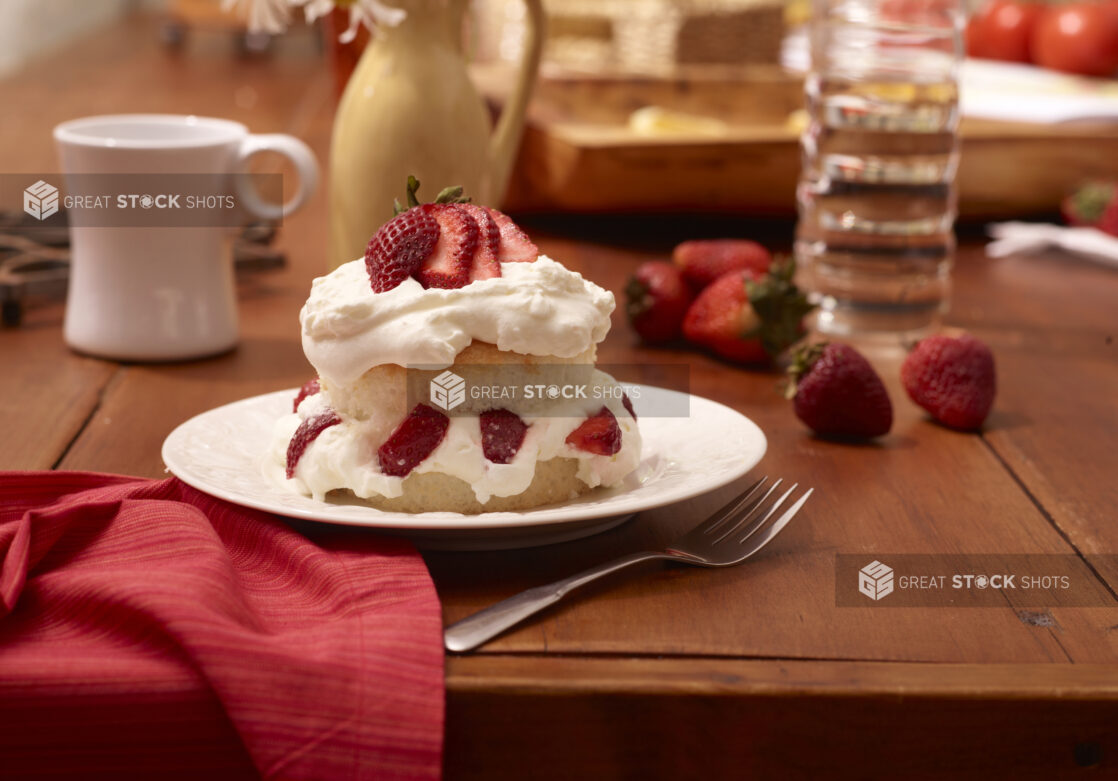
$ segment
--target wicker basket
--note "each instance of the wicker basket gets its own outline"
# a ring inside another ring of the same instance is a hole
[[[783,0],[551,0],[546,4],[549,18],[549,31],[546,58],[551,65],[583,71],[618,70],[641,73],[669,73],[676,65],[713,64],[778,63],[783,29]]]

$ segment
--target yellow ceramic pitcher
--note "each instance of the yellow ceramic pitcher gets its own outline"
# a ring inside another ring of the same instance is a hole
[[[331,268],[362,256],[369,240],[378,227],[393,216],[393,198],[402,199],[408,174],[413,174],[423,183],[420,200],[431,200],[444,186],[461,184],[476,203],[497,205],[505,192],[524,122],[525,112],[539,64],[545,22],[540,0],[525,0],[527,23],[525,47],[515,86],[494,129],[483,101],[469,80],[461,45],[461,27],[468,0],[397,0],[390,4],[404,9],[408,15],[397,27],[381,27],[362,55],[340,101],[334,124],[330,160]]]

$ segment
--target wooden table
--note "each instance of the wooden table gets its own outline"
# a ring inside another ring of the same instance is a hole
[[[855,777],[1069,778],[1091,764],[1118,773],[1118,611],[1111,607],[1019,612],[1011,608],[836,608],[834,554],[949,553],[1061,553],[1084,557],[1118,550],[1116,459],[1118,448],[1117,272],[1053,255],[987,260],[977,240],[967,240],[959,253],[952,321],[988,341],[997,356],[1000,389],[995,411],[981,435],[954,433],[931,423],[906,399],[897,379],[897,355],[877,359],[897,409],[893,432],[878,444],[858,448],[811,438],[775,390],[776,374],[745,371],[696,353],[641,348],[619,313],[600,354],[608,363],[686,361],[693,391],[747,413],[767,433],[770,447],[760,470],[813,485],[817,493],[796,522],[754,564],[723,571],[655,566],[598,585],[472,654],[447,657],[446,769],[448,778],[816,777],[840,769]],[[82,469],[161,477],[160,443],[178,422],[218,404],[302,383],[310,372],[298,345],[297,314],[313,277],[325,269],[326,199],[321,193],[281,231],[288,269],[241,280],[242,342],[233,354],[191,364],[125,365],[72,354],[61,341],[61,305],[32,310],[23,328],[0,331],[0,399],[4,430],[0,468]],[[31,68],[0,83],[9,111],[0,112],[0,171],[54,171],[51,125],[82,114],[118,111],[188,111],[233,117],[261,132],[286,131],[305,137],[325,161],[332,108],[330,76],[315,53],[292,44],[270,61],[231,60],[223,41],[194,40],[178,58],[159,51],[151,23],[138,20],[73,46],[49,68]],[[520,590],[615,555],[663,541],[724,501],[733,488],[654,512],[591,539],[518,552],[426,554],[449,621]],[[543,249],[616,293],[638,261],[664,256],[678,239],[731,230],[757,234],[761,226],[697,220],[549,218],[524,221]],[[1110,593],[1118,586],[1118,567],[1101,563],[1095,572]],[[787,244],[790,226],[777,223],[762,235],[773,245]]]

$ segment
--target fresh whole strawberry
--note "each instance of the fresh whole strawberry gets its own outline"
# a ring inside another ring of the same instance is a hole
[[[893,420],[892,404],[881,378],[866,359],[851,346],[837,343],[821,343],[805,346],[796,351],[789,372],[792,380],[787,393],[792,400],[796,416],[817,434],[828,437],[866,439],[884,435],[890,430]]]
[[[687,240],[678,245],[673,252],[673,261],[682,271],[684,277],[695,292],[700,291],[728,272],[749,269],[759,273],[767,272],[773,261],[768,250],[755,241],[737,239]]]
[[[813,307],[792,281],[794,273],[794,261],[774,265],[766,274],[751,269],[732,271],[724,275],[702,291],[689,308],[683,323],[683,335],[693,343],[707,347],[717,354],[730,360],[753,364],[765,364],[799,339],[804,330],[803,318]]]
[[[294,475],[298,463],[306,449],[324,430],[342,422],[341,418],[332,410],[320,415],[303,420],[290,441],[286,453],[286,478],[291,479]]]
[[[1061,205],[1064,218],[1070,226],[1093,227],[1111,235],[1118,236],[1118,184],[1105,182],[1093,182],[1085,185],[1064,200]]]
[[[968,333],[956,336],[937,335],[921,340],[905,359],[901,371],[902,382],[911,399],[944,425],[961,430],[975,430],[981,427],[991,409],[996,393],[996,376],[994,358],[988,346]]]
[[[480,414],[479,421],[482,440],[483,456],[492,463],[507,464],[513,459],[523,443],[528,427],[519,416],[509,410],[501,408],[484,411]]]
[[[649,261],[640,265],[628,282],[625,289],[627,302],[626,311],[633,328],[644,341],[651,343],[666,342],[679,337],[684,318],[692,301],[692,294],[679,268],[666,261]]]
[[[565,438],[565,442],[572,447],[597,455],[608,456],[615,454],[621,449],[622,441],[622,433],[614,415],[607,407],[603,406],[599,411],[585,420]]]

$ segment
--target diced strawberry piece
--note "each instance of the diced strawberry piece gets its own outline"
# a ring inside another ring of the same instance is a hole
[[[377,451],[381,471],[390,476],[404,477],[423,461],[436,449],[443,439],[449,425],[449,417],[424,404],[418,404]]]
[[[380,228],[369,243],[365,255],[365,262],[373,291],[379,293],[392,290],[417,271],[436,246],[439,239],[440,225],[428,210],[413,208],[398,215]]]
[[[468,211],[458,204],[424,204],[417,209],[429,213],[438,224],[440,230],[437,242],[416,273],[416,277],[425,288],[459,288],[469,284],[474,255],[478,245],[479,233],[478,224]]]
[[[499,257],[499,262],[534,262],[540,254],[538,248],[515,222],[507,215],[493,208],[485,207],[499,227],[501,239]]]
[[[293,407],[293,412],[297,412],[300,403],[306,398],[319,393],[321,389],[318,376],[308,381],[302,386],[294,400]]]
[[[507,464],[513,459],[523,443],[528,427],[516,414],[506,409],[491,409],[481,413],[480,420],[483,453],[486,459],[496,464]]]
[[[343,421],[333,410],[314,417],[303,420],[289,443],[286,455],[286,477],[289,479],[293,477],[297,465],[307,447],[326,429]]]
[[[634,421],[638,419],[630,399],[627,394],[623,392],[622,399],[622,403],[624,407],[629,413]]]
[[[604,406],[594,415],[589,417],[568,435],[565,442],[575,448],[598,455],[608,456],[616,453],[621,449],[622,439],[622,432],[613,414]]]

